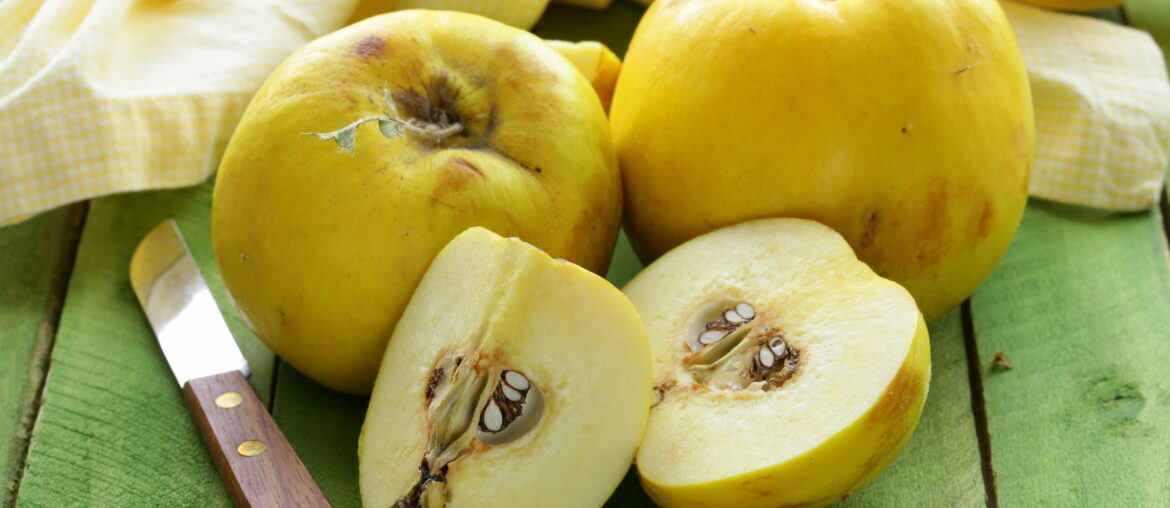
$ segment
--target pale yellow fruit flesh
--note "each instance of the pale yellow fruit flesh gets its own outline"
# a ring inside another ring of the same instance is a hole
[[[590,82],[592,86],[597,93],[604,109],[608,112],[612,99],[613,91],[620,73],[621,61],[608,47],[598,41],[588,41],[572,42],[557,40],[546,40],[550,45],[568,59]]]
[[[856,258],[842,237],[823,225],[799,219],[763,219],[729,227],[691,240],[650,265],[624,289],[639,311],[650,334],[656,385],[673,384],[654,408],[636,461],[644,486],[655,500],[666,506],[766,506],[820,504],[837,500],[868,482],[897,455],[919,419],[930,377],[929,341],[925,324],[910,295],[902,287],[878,276]],[[776,390],[715,390],[695,383],[682,366],[687,349],[685,333],[699,308],[722,299],[747,302],[756,308],[757,322],[781,329],[790,347],[800,351],[797,374]]]
[[[277,68],[254,97],[226,149],[217,178],[211,215],[215,252],[226,285],[246,322],[272,350],[316,382],[347,393],[368,394],[393,327],[432,258],[451,238],[470,226],[481,226],[519,238],[598,273],[605,273],[620,224],[620,179],[604,113],[591,86],[568,62],[534,35],[470,14],[430,11],[402,11],[372,18],[325,36],[298,50]],[[374,121],[358,126],[354,154],[305,132],[330,132],[362,118],[386,113],[383,94],[386,88],[405,99],[396,101],[401,116],[412,120],[410,93],[436,103],[451,99],[465,129],[438,148],[409,135],[387,140]]]
[[[650,355],[645,332],[631,302],[603,279],[569,263],[556,261],[526,244],[475,227],[457,237],[436,257],[397,327],[380,370],[359,443],[361,492],[365,506],[390,506],[418,481],[426,434],[423,397],[428,378],[439,357],[454,351],[479,349],[481,366],[503,366],[523,372],[543,392],[546,404],[542,419],[529,434],[509,444],[492,447],[479,443],[472,454],[451,463],[447,477],[452,506],[536,506],[555,501],[556,506],[600,506],[628,471],[646,422],[650,398]]]
[[[766,217],[799,217],[819,221],[837,230],[876,272],[907,287],[930,322],[967,298],[990,272],[1007,249],[1025,208],[1033,150],[1033,117],[1027,75],[1011,28],[996,0],[719,1],[676,0],[655,2],[643,17],[626,53],[609,117],[621,164],[628,233],[645,263],[696,235],[745,220]]]

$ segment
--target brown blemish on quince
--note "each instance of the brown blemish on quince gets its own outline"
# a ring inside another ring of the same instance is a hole
[[[444,164],[434,169],[437,173],[435,185],[431,195],[431,203],[444,205],[453,208],[458,208],[442,199],[448,194],[460,191],[475,181],[485,179],[484,175],[475,164],[461,157],[456,156],[449,158]]]
[[[872,471],[881,464],[887,463],[893,459],[892,454],[896,453],[910,437],[908,430],[918,423],[911,407],[925,397],[924,373],[904,364],[877,403],[865,416],[865,425],[880,429],[880,434],[872,437],[882,444],[874,450],[873,455],[867,459],[860,471],[863,475]]]
[[[994,215],[994,210],[993,203],[989,200],[984,202],[981,214],[978,223],[978,236],[977,240],[986,238],[989,235]]]
[[[477,175],[482,177],[484,176],[481,170],[471,162],[461,157],[453,157],[448,161],[451,166],[469,171]]]
[[[775,494],[775,478],[771,475],[766,475],[746,480],[741,483],[738,490],[749,492],[754,499],[767,499]]]
[[[928,195],[926,196],[925,209],[920,211],[925,219],[917,234],[917,238],[922,239],[918,242],[916,258],[919,263],[919,267],[932,267],[937,265],[942,257],[942,243],[941,239],[947,231],[947,212],[950,199],[945,181],[941,180],[931,185]]]
[[[360,57],[366,59],[372,59],[382,56],[385,46],[385,42],[381,39],[375,36],[369,36],[358,42],[354,49],[356,54]]]
[[[895,376],[885,392],[874,407],[866,415],[866,422],[882,424],[881,423],[901,420],[915,402],[922,398],[925,388],[923,382],[923,374],[908,365],[904,365]]]
[[[873,244],[877,225],[880,215],[877,210],[872,209],[867,213],[864,228],[861,238],[859,242],[859,247],[864,248]]]

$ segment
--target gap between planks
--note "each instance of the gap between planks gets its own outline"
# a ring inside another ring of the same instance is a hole
[[[18,498],[25,469],[32,433],[40,414],[46,382],[51,368],[51,360],[57,330],[64,306],[65,297],[72,275],[82,231],[88,212],[88,201],[73,205],[68,228],[65,233],[64,253],[61,257],[55,270],[55,277],[51,284],[51,288],[45,299],[43,318],[38,331],[38,348],[43,349],[35,356],[33,365],[29,366],[29,374],[35,386],[35,394],[28,409],[28,418],[21,421],[20,435],[24,438],[20,442],[19,458],[14,469],[15,476],[12,487],[11,498],[7,500],[6,506],[15,507]]]
[[[987,507],[998,508],[998,499],[993,466],[990,438],[982,381],[982,364],[980,360],[972,313],[969,300],[965,300],[961,305],[961,314],[962,326],[966,351],[973,418],[981,459],[981,466],[985,490]]]
[[[269,397],[267,407],[270,415],[274,415],[274,413],[276,406],[277,390],[279,379],[280,366],[283,361],[281,357],[273,355],[273,367],[271,377]]]

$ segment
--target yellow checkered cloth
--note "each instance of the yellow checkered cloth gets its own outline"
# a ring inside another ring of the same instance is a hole
[[[195,2],[144,0],[0,0],[0,125],[5,125],[5,135],[0,137],[0,225],[64,204],[116,192],[186,186],[204,181],[214,170],[226,141],[255,90],[282,59],[308,41],[343,25],[357,0],[202,0]]]
[[[1157,203],[1170,154],[1170,89],[1165,62],[1155,41],[1145,32],[1082,16],[1064,14],[1002,1],[1019,41],[1031,84],[1036,120],[1036,150],[1030,195],[1058,201],[1120,211],[1139,211]]]

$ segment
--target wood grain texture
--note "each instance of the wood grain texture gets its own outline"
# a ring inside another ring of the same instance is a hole
[[[128,283],[128,265],[133,250],[145,233],[169,216],[176,218],[206,279],[222,309],[227,301],[211,252],[209,217],[211,182],[183,190],[132,194],[94,200],[90,205],[64,307],[43,396],[43,405],[33,432],[17,501],[19,505],[41,506],[229,506],[230,501],[149,326]],[[253,370],[251,382],[264,401],[269,396],[273,355],[229,312],[227,320]]]
[[[1164,506],[1170,496],[1170,379],[1165,370],[1170,361],[1170,270],[1158,210],[1135,214],[1116,214],[1033,200],[1007,256],[971,300],[999,500],[1005,506]],[[1004,353],[1015,368],[1007,370],[991,365],[996,353]]]
[[[62,305],[85,209],[83,204],[56,209],[19,224],[0,228],[0,504],[7,504],[13,497],[21,472],[48,360]]]
[[[183,387],[184,398],[194,417],[201,434],[237,507],[294,507],[317,508],[330,506],[323,493],[240,371],[228,372],[190,380]]]

